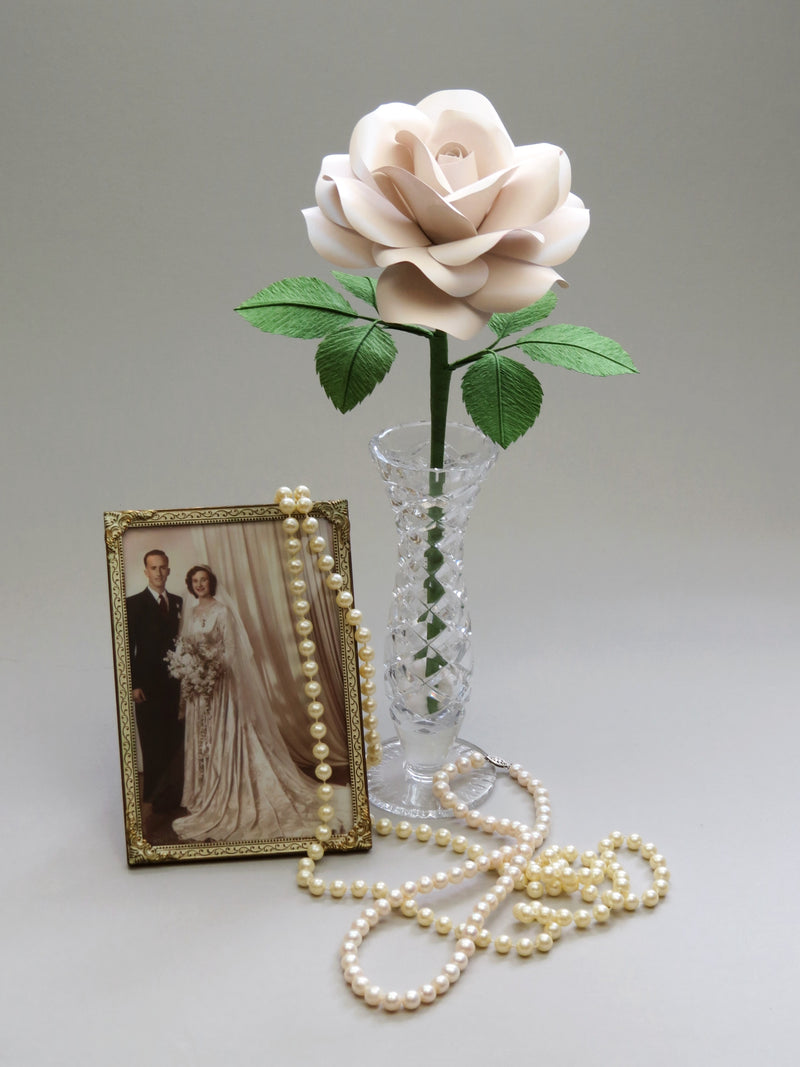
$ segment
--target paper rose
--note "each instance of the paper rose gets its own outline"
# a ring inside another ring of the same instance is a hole
[[[589,227],[589,212],[570,190],[571,170],[564,150],[549,143],[515,147],[490,101],[475,91],[453,90],[434,93],[415,106],[400,103],[384,104],[358,122],[351,137],[349,154],[325,156],[315,190],[317,206],[303,211],[311,244],[329,262],[346,268],[381,267],[377,288],[377,307],[383,321],[422,325],[465,339],[473,337],[495,312],[512,312],[538,301],[555,283],[566,284],[553,268],[572,256]]]

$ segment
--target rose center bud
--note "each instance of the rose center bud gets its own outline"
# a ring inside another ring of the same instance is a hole
[[[449,162],[449,160],[443,160],[442,157],[451,157],[464,158],[469,155],[468,150],[461,144],[454,142],[448,142],[440,148],[437,158],[438,163]]]
[[[456,142],[448,142],[439,149],[436,158],[437,162],[446,176],[450,185],[453,190],[461,189],[475,181],[478,177],[476,161],[474,154],[461,144]]]

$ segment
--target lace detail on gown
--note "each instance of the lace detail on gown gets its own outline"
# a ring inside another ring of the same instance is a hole
[[[262,707],[260,716],[252,701],[259,699],[259,685],[251,673],[257,668],[237,646],[236,631],[230,609],[216,601],[205,615],[195,609],[179,641],[175,656],[183,661],[182,694],[186,723],[184,792],[181,805],[190,813],[173,821],[173,829],[182,840],[238,841],[313,834],[318,821],[316,787],[295,765],[276,726]]]

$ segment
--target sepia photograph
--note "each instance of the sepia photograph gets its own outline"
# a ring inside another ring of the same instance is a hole
[[[343,850],[369,847],[369,827],[355,639],[322,573],[307,554],[303,576],[309,616],[299,627],[281,512],[273,506],[144,512],[108,512],[105,516],[128,860],[130,864],[300,852],[313,840],[322,803],[332,808],[330,847]],[[313,515],[337,569],[350,586],[349,526],[346,501],[316,504]],[[312,654],[319,691],[311,714],[301,644]],[[322,735],[331,777],[321,782],[315,772],[320,761],[311,750]],[[322,734],[315,715],[320,704],[325,709]]]

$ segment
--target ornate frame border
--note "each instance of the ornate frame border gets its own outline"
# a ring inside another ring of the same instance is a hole
[[[182,842],[178,844],[154,844],[145,839],[137,769],[135,722],[126,606],[124,536],[129,529],[279,521],[285,518],[276,505],[251,505],[247,506],[156,510],[132,510],[105,512],[104,516],[119,735],[127,861],[130,866],[204,860],[296,854],[305,853],[314,835],[239,842]],[[325,849],[336,851],[366,850],[372,847],[356,643],[352,627],[344,622],[345,611],[332,605],[338,616],[350,780],[353,828],[346,833],[335,834]],[[316,502],[311,514],[329,521],[331,528],[331,555],[348,588],[352,589],[349,512],[346,500]],[[298,691],[298,708],[306,702]]]

